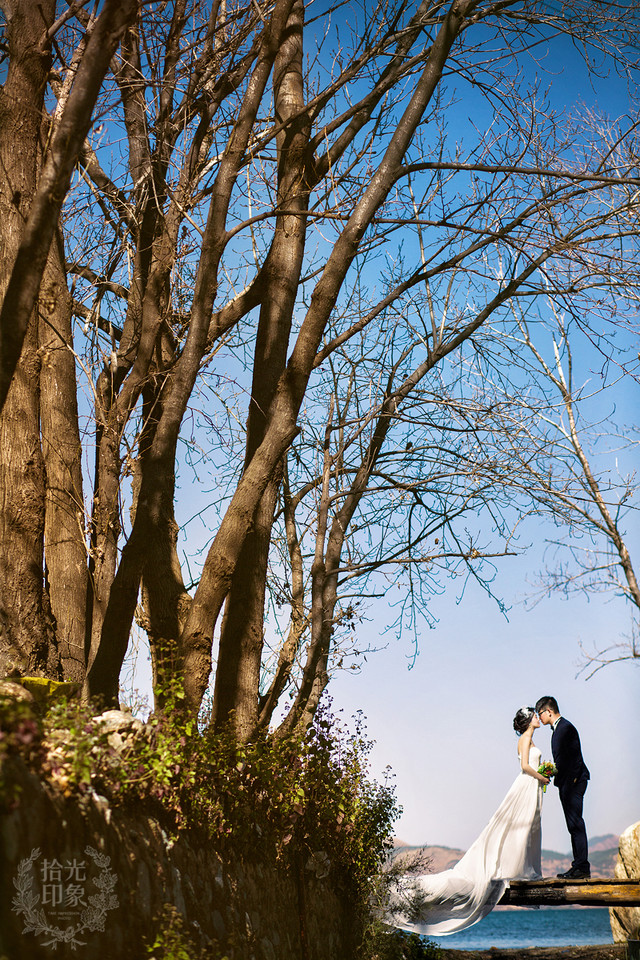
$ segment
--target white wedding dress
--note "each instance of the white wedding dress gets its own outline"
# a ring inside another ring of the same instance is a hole
[[[407,931],[436,936],[450,934],[475,924],[489,913],[501,898],[512,879],[541,879],[541,828],[542,782],[521,771],[488,824],[460,861],[452,868],[439,873],[404,878],[402,884],[402,900],[410,899],[415,906],[409,910],[399,906],[391,912],[390,923]],[[528,763],[536,770],[541,762],[541,751],[531,743]]]

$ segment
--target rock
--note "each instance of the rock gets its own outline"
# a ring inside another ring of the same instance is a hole
[[[0,697],[7,697],[18,701],[22,701],[34,704],[34,696],[24,687],[19,683],[6,679],[0,681]]]
[[[144,726],[142,722],[131,714],[120,710],[113,709],[106,711],[94,718],[94,723],[101,733],[106,733],[109,745],[118,751],[122,749],[127,738],[135,737],[142,733]]]
[[[615,877],[619,879],[633,879],[640,878],[640,821],[625,830],[620,837],[619,844],[619,853],[615,868]],[[640,907],[621,907],[610,909],[610,920],[613,937],[615,942],[623,942],[629,939],[640,939]]]
[[[328,854],[324,851],[319,851],[312,854],[306,864],[306,870],[313,872],[318,879],[322,879],[329,876],[331,867],[331,862]]]
[[[27,690],[38,704],[44,705],[51,701],[59,699],[67,698],[78,695],[82,686],[79,682],[65,681],[56,681],[48,678],[38,677],[23,677],[15,680],[17,683]]]
[[[96,808],[105,818],[107,825],[111,822],[111,810],[107,798],[99,794],[91,787],[90,796]]]
[[[48,731],[44,740],[45,754],[45,765],[48,769],[48,781],[60,792],[67,797],[71,796],[76,778],[69,731],[64,728],[56,728]],[[130,714],[117,710],[109,710],[94,718],[85,730],[87,734],[93,733],[95,738],[90,752],[97,753],[104,750],[104,741],[99,735],[104,734],[107,742],[119,755],[131,740],[141,734],[144,728],[142,722]],[[108,823],[111,817],[107,799],[94,794],[96,808],[102,813]],[[113,766],[117,766],[117,760],[113,760]],[[106,809],[102,804],[103,800],[107,805]]]
[[[94,723],[98,724],[108,732],[115,731],[122,731],[130,728],[137,732],[142,730],[143,726],[142,722],[130,713],[120,710],[112,709],[104,712],[94,718]]]

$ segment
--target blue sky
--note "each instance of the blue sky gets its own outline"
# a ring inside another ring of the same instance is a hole
[[[485,825],[519,771],[512,720],[517,708],[548,694],[556,696],[563,714],[577,726],[592,779],[585,799],[585,818],[590,836],[617,833],[640,819],[640,767],[636,732],[640,728],[639,661],[610,664],[587,680],[586,673],[579,674],[582,642],[587,650],[616,641],[629,625],[623,602],[602,596],[562,598],[553,595],[530,610],[514,604],[506,620],[492,600],[472,583],[460,605],[452,588],[438,602],[439,624],[421,636],[419,655],[412,669],[408,669],[409,645],[391,639],[387,649],[370,655],[360,674],[342,673],[330,685],[334,706],[348,715],[360,708],[368,719],[368,732],[376,742],[372,755],[372,771],[379,780],[388,764],[395,772],[397,797],[404,810],[395,834],[408,843],[468,847]],[[505,602],[514,603],[528,592],[526,578],[536,571],[532,554],[503,560],[498,581]],[[571,849],[556,789],[549,787],[543,803],[543,848],[564,851]],[[551,758],[549,730],[543,727],[534,735],[545,759]],[[381,608],[370,624],[373,643],[386,614]]]

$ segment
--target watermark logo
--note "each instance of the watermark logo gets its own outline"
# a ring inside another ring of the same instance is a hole
[[[13,880],[17,893],[12,902],[12,910],[19,915],[23,913],[25,922],[23,934],[31,933],[40,938],[46,938],[42,945],[55,947],[60,943],[70,944],[72,948],[87,943],[79,938],[87,932],[104,931],[107,912],[119,906],[117,897],[113,891],[118,879],[110,869],[110,858],[87,845],[84,852],[90,860],[63,860],[43,858],[39,848],[34,848],[29,856],[19,863],[17,873]],[[97,892],[91,893],[93,887]]]

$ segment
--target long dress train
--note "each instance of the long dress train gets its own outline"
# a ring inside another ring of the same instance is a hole
[[[521,771],[488,824],[459,862],[452,868],[439,873],[407,877],[403,882],[402,901],[412,901],[411,909],[398,905],[391,913],[390,922],[404,930],[429,935],[446,935],[475,924],[489,913],[501,898],[511,879],[541,879],[541,828],[542,782]],[[528,763],[536,770],[541,761],[541,751],[532,744]]]

